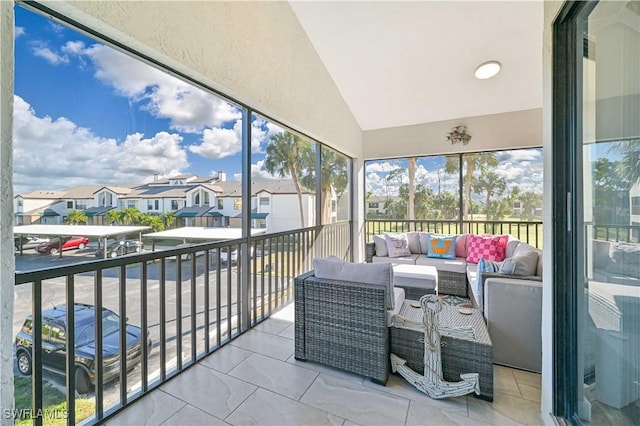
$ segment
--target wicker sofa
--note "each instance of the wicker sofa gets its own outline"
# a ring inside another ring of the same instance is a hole
[[[316,276],[317,266],[314,259],[314,270],[296,277],[294,281],[295,313],[295,359],[316,362],[367,377],[380,384],[386,384],[390,369],[390,355],[389,328],[392,316],[400,309],[404,300],[404,290],[394,289],[391,280],[392,270],[389,265],[345,264],[351,267],[387,266],[387,285],[364,283],[348,277],[339,280]]]

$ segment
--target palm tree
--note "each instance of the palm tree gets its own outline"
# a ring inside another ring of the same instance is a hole
[[[474,153],[472,154],[465,154],[461,157],[464,164],[460,165],[457,157],[453,156],[447,157],[445,168],[446,173],[453,173],[458,171],[460,167],[466,165],[466,168],[463,180],[463,190],[464,194],[463,211],[463,218],[464,220],[468,219],[471,201],[471,193],[474,177],[474,171],[478,168],[482,174],[487,171],[489,167],[495,167],[499,164],[495,153]]]
[[[122,212],[118,210],[114,209],[112,209],[106,212],[106,218],[105,220],[107,224],[121,223],[122,219]]]
[[[301,157],[309,156],[309,152],[313,152],[310,143],[296,135],[286,132],[270,135],[270,143],[267,147],[263,166],[273,177],[277,174],[281,177],[290,176],[293,181],[298,196],[301,227],[305,226],[301,184],[300,179],[302,175],[301,164]]]
[[[165,227],[169,228],[176,222],[177,218],[174,212],[165,212],[160,215],[160,217],[163,222]]]
[[[414,183],[415,179],[416,157],[409,157],[408,160],[408,166],[409,188],[407,208],[408,209],[407,216],[410,221],[415,219],[415,187]],[[410,230],[414,230],[416,224],[410,223]]]
[[[121,215],[122,224],[125,225],[131,225],[137,223],[140,217],[140,212],[137,208],[131,207],[129,207],[122,210]]]
[[[503,178],[498,176],[495,172],[489,171],[481,174],[475,181],[472,186],[475,193],[480,193],[484,192],[486,195],[485,201],[486,217],[489,219],[491,208],[491,197],[494,195],[499,195],[503,193],[506,188],[506,180]]]
[[[146,213],[140,215],[138,220],[141,225],[147,226],[151,226],[154,231],[157,232],[164,230],[164,224],[161,218],[158,216]]]
[[[322,201],[322,223],[331,223],[331,201],[335,193],[336,199],[340,199],[350,181],[347,169],[347,158],[327,148],[322,148],[321,157],[321,167],[320,176],[322,180],[320,185]],[[307,178],[313,175],[307,174],[302,184],[307,184],[311,183]],[[313,184],[315,184],[315,178],[312,178]]]
[[[637,182],[640,180],[640,139],[636,138],[622,141],[615,143],[610,150],[620,155],[621,159],[617,163],[616,168],[620,177],[628,182],[629,190]]]
[[[73,225],[84,224],[88,223],[88,218],[86,214],[82,211],[78,210],[72,210],[65,219],[65,223]]]

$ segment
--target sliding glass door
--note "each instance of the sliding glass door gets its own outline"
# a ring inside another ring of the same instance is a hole
[[[554,232],[554,240],[566,266],[557,267],[555,273],[555,354],[554,413],[577,423],[631,425],[640,420],[640,1],[602,1],[597,3],[568,3],[554,26],[554,188],[554,212],[558,220]]]

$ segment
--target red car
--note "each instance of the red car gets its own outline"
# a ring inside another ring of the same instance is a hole
[[[69,237],[62,237],[62,249],[60,246],[60,238],[53,238],[50,242],[42,244],[37,247],[37,252],[44,254],[58,254],[61,248],[64,252],[64,250],[76,249],[83,249],[87,246],[89,242],[88,238],[80,236],[73,236]]]

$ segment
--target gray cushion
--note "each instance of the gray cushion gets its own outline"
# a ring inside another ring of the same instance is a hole
[[[536,248],[526,243],[520,243],[515,249],[513,253],[513,257],[522,255],[529,252],[534,252],[538,254],[538,258],[534,273],[530,274],[523,274],[526,275],[531,275],[542,276],[543,272],[542,273],[543,259],[543,254],[542,250]]]
[[[385,239],[387,244],[388,256],[393,258],[394,257],[408,256],[412,254],[411,253],[409,247],[408,239],[406,234],[400,233],[385,233]]]
[[[515,275],[525,275],[530,276],[536,274],[537,265],[539,256],[537,252],[531,250],[504,260],[500,269],[501,273]]]
[[[413,232],[409,232],[405,235],[407,235],[408,243],[411,254],[420,254],[421,252],[421,246],[418,232],[412,231]]]
[[[332,280],[346,281],[360,283],[387,286],[386,299],[387,309],[393,309],[395,304],[394,302],[393,281],[393,272],[391,263],[354,263],[339,261],[318,258],[313,260],[314,269],[314,273],[317,278]]]
[[[420,251],[421,254],[428,254],[429,240],[429,233],[425,232],[418,232]]]
[[[386,242],[384,235],[375,235],[374,234],[373,239],[375,246],[375,250],[376,256],[380,256],[383,257],[388,256],[388,252]]]

